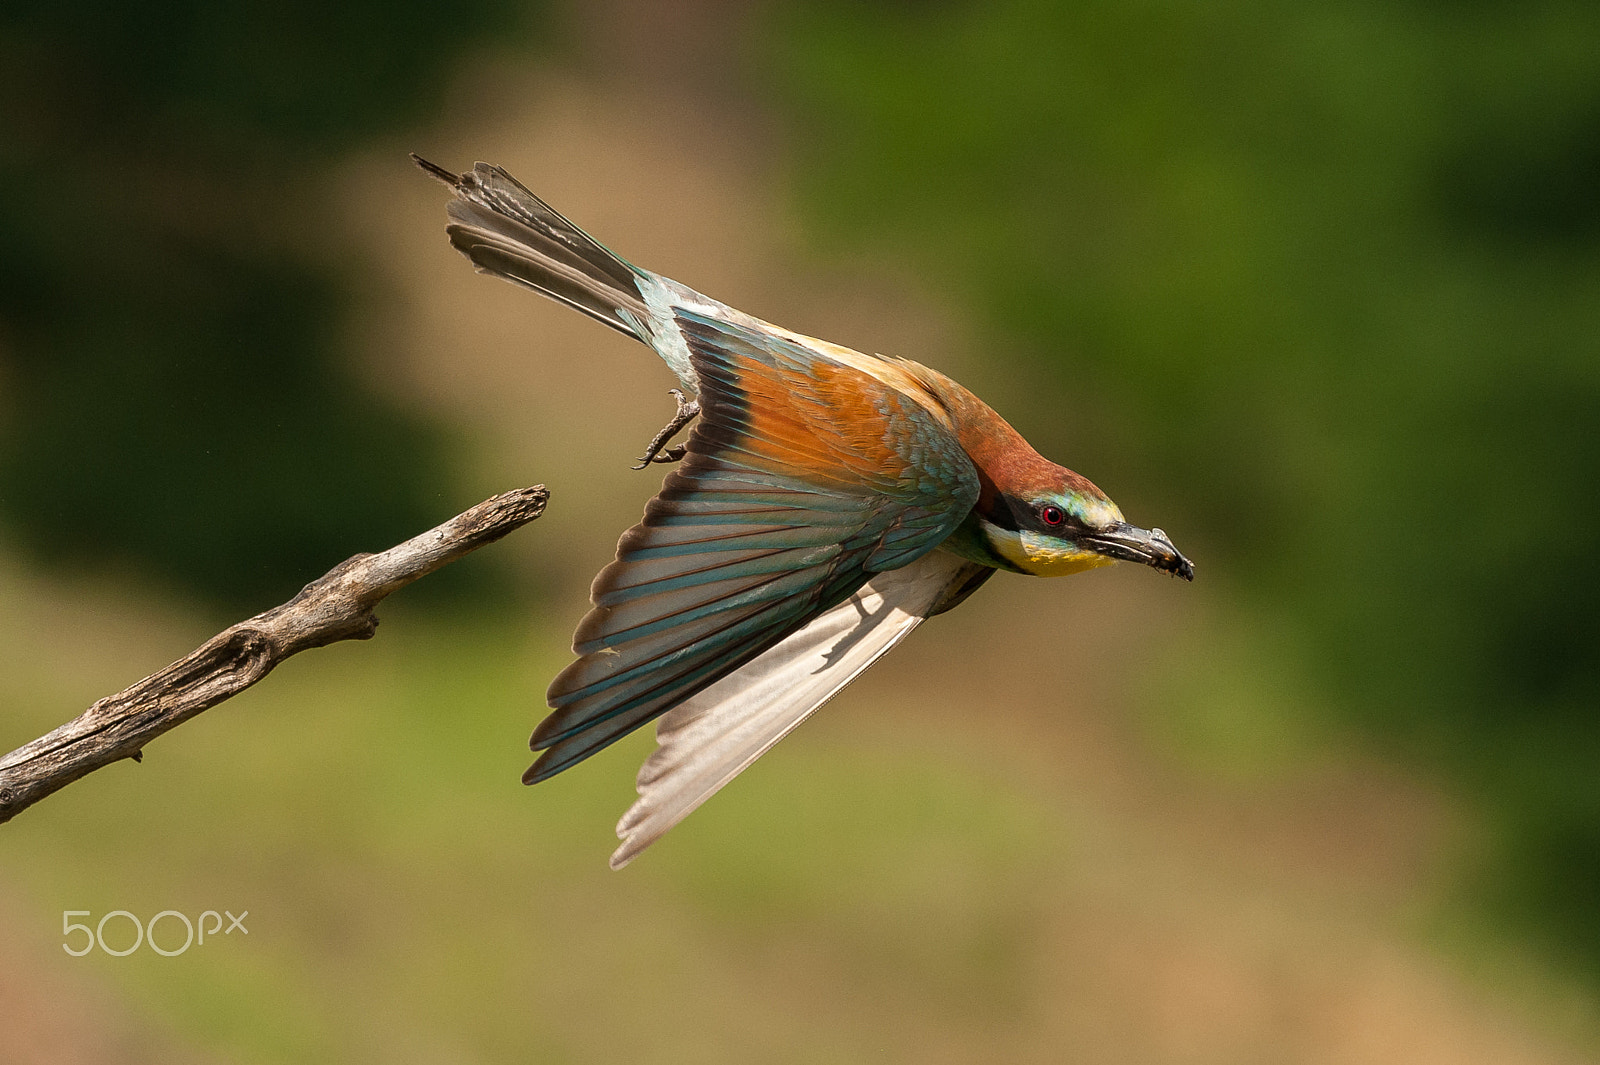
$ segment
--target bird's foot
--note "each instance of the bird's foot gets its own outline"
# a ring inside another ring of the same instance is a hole
[[[650,442],[644,454],[632,469],[642,470],[652,463],[673,463],[681,460],[687,452],[686,445],[667,446],[668,442],[701,412],[699,402],[687,400],[680,389],[670,389],[670,394],[674,396],[677,404],[677,411],[668,423]]]

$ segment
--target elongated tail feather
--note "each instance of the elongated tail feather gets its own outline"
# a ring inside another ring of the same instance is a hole
[[[472,261],[478,270],[520,284],[578,310],[626,334],[647,343],[649,314],[642,295],[640,273],[544,202],[499,167],[480,162],[470,171],[459,175],[412,154],[420,168],[452,187],[457,196],[447,208],[451,222],[446,229],[452,244]]]

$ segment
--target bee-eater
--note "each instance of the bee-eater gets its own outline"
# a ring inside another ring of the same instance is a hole
[[[573,661],[547,691],[551,712],[531,735],[539,755],[523,782],[544,781],[655,718],[659,745],[638,773],[638,799],[618,824],[617,869],[680,821],[925,620],[957,605],[997,570],[1041,576],[1066,575],[1127,559],[1192,581],[1193,567],[1161,530],[1135,527],[1089,479],[1044,459],[988,405],[947,376],[907,359],[862,353],[763,322],[612,254],[497,166],[481,163],[460,176],[414,156],[419,165],[452,188],[447,234],[480,271],[532,288],[652,347],[697,402],[678,396],[679,414],[652,442],[641,463],[680,461],[592,585],[593,607],[575,631]],[[674,433],[699,415],[686,445],[665,448]]]

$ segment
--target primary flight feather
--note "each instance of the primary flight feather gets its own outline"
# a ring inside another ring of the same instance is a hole
[[[1044,459],[992,409],[949,377],[909,360],[862,353],[770,325],[625,261],[588,236],[498,167],[482,163],[459,175],[414,156],[419,165],[452,188],[447,234],[478,269],[536,290],[651,346],[695,398],[651,444],[641,463],[680,461],[593,583],[593,605],[574,636],[576,659],[549,686],[550,713],[530,741],[541,754],[523,778],[530,784],[562,771],[654,719],[659,746],[638,774],[639,799],[620,821],[613,867],[624,865],[736,775],[925,620],[959,603],[998,569],[1041,576],[1066,574],[1129,559],[1192,581],[1193,567],[1160,529],[1138,529],[1090,480]],[[670,437],[699,414],[686,444],[668,448]]]

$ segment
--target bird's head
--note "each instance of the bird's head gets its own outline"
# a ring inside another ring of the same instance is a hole
[[[1128,523],[1117,505],[1086,477],[1043,458],[1013,427],[967,389],[942,374],[903,358],[892,363],[923,387],[939,410],[947,416],[978,476],[981,493],[971,514],[942,546],[949,551],[987,565],[1039,576],[1062,576],[1122,561],[1134,561],[1192,582],[1195,568],[1160,528],[1144,529]]]
[[[1192,582],[1195,570],[1161,529],[1143,529],[1127,522],[1119,508],[1094,484],[1071,470],[1041,462],[1025,485],[986,485],[984,495],[974,513],[978,530],[990,551],[1019,572],[1040,576],[1062,576],[1122,561],[1134,561]]]

